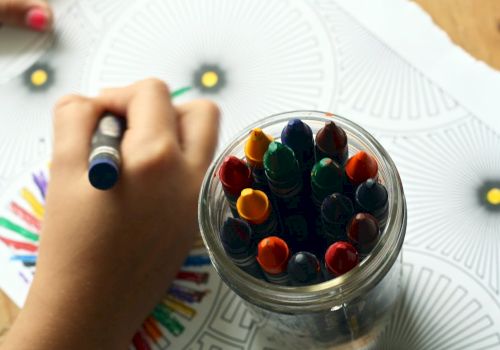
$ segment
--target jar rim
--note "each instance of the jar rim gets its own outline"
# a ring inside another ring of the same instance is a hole
[[[387,274],[397,258],[402,247],[406,229],[406,204],[402,183],[394,162],[380,143],[369,133],[357,124],[336,114],[311,110],[297,110],[272,115],[257,121],[246,127],[234,138],[212,163],[205,176],[200,193],[198,211],[200,230],[212,262],[222,279],[241,297],[250,302],[275,311],[299,313],[304,310],[323,310],[329,306],[333,307],[347,302],[367,292]],[[385,185],[389,194],[388,207],[389,213],[384,230],[379,241],[368,256],[357,266],[346,274],[315,285],[296,287],[276,285],[253,277],[241,271],[226,254],[219,239],[219,232],[213,219],[215,203],[209,199],[217,182],[217,171],[225,157],[232,154],[236,148],[244,142],[250,130],[257,127],[264,129],[274,125],[285,123],[292,118],[298,118],[305,122],[323,122],[333,121],[345,130],[349,139],[356,138],[378,160],[379,172],[384,174]]]

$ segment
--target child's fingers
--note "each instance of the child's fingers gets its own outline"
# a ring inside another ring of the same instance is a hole
[[[123,88],[115,88],[103,90],[96,99],[109,111],[118,115],[126,116],[128,129],[143,139],[148,139],[160,136],[166,136],[178,142],[177,128],[178,128],[174,109],[171,103],[170,94],[167,85],[162,81],[155,79],[147,79]]]
[[[196,100],[189,103],[184,104],[177,107],[179,117],[181,140],[181,146],[187,161],[195,166],[204,172],[210,163],[216,148],[219,125],[219,108],[213,103],[206,100]]]
[[[54,112],[54,161],[60,160],[66,165],[73,167],[81,166],[86,168],[89,155],[91,140],[98,121],[104,111],[103,106],[91,99],[75,95],[71,95],[62,98],[56,105]]]
[[[53,15],[49,6],[45,1],[37,0],[0,0],[0,23],[2,23],[24,27],[25,27],[38,31],[44,31],[51,28]]]

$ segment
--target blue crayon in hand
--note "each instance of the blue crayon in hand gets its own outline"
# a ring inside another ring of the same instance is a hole
[[[119,178],[121,158],[120,147],[121,142],[125,129],[125,119],[117,117],[107,112],[100,120],[92,138],[91,149],[89,160],[88,177],[92,186],[100,190],[107,190],[111,188],[115,185]]]
[[[315,162],[315,149],[313,133],[310,127],[299,119],[290,119],[282,131],[281,138],[282,143],[292,149],[299,165],[302,174],[304,187],[309,187],[311,171]]]
[[[296,286],[302,286],[315,284],[319,283],[323,281],[323,275],[320,264],[317,258],[314,254],[307,252],[302,251],[294,254],[289,260],[287,270],[289,278],[291,285]]]
[[[252,234],[252,230],[249,224],[240,219],[229,217],[224,223],[221,229],[220,234],[221,241],[226,253],[238,267],[255,277],[262,279],[263,275],[259,265],[256,260],[257,248],[253,241]]]

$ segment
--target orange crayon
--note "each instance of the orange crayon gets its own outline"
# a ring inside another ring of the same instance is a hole
[[[268,197],[263,191],[247,188],[242,191],[240,196],[237,201],[236,205],[238,213],[241,218],[249,223],[252,228],[254,235],[254,240],[257,242],[263,238],[275,234],[278,228],[277,220]]]
[[[252,174],[255,182],[255,186],[260,189],[267,189],[267,181],[264,170],[263,163],[263,159],[264,155],[267,150],[270,143],[274,140],[272,136],[265,134],[260,128],[256,128],[251,131],[244,148],[245,155],[246,159],[252,170]]]
[[[289,281],[289,277],[287,271],[287,267],[290,256],[290,252],[287,243],[279,237],[272,236],[262,239],[258,245],[258,249],[257,260],[269,282],[282,285],[287,285]]]
[[[363,151],[360,151],[350,158],[347,162],[345,167],[345,171],[346,177],[349,183],[354,189],[360,184],[371,178],[376,181],[378,174],[378,165],[376,160],[374,157]]]

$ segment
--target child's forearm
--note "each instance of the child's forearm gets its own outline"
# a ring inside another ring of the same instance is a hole
[[[197,199],[202,179],[215,149],[218,126],[218,108],[208,101],[194,101],[177,107],[172,104],[168,88],[163,81],[151,79],[123,88],[105,90],[96,98],[69,96],[60,100],[55,109],[54,128],[54,149],[44,222],[41,234],[36,275],[25,306],[7,338],[4,350],[125,349],[130,343],[132,336],[165,292],[192,245],[198,227],[196,217]],[[112,189],[101,191],[91,186],[88,177],[88,161],[92,136],[99,120],[105,111],[127,119],[127,127],[121,145],[122,162],[120,166],[120,178]]]
[[[49,350],[70,349],[74,350],[101,349],[126,349],[129,342],[126,335],[120,334],[117,329],[112,329],[112,325],[104,325],[93,317],[94,310],[87,310],[82,313],[81,309],[75,308],[75,300],[69,303],[57,292],[48,287],[49,291],[39,290],[33,290],[27,303],[19,315],[1,347],[2,350]],[[35,296],[40,293],[53,295],[52,300],[44,300]]]

